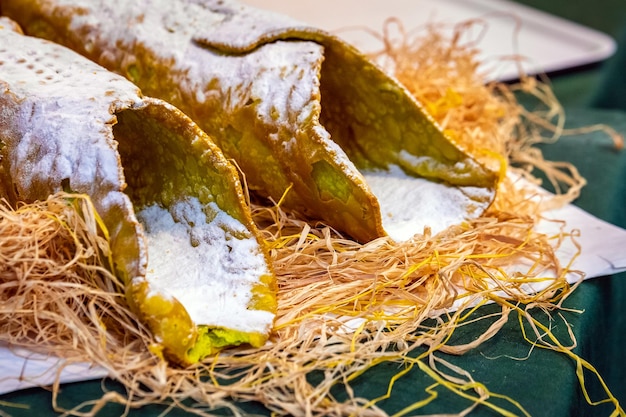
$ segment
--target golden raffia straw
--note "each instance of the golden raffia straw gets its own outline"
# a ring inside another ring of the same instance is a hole
[[[42,202],[13,209],[3,204],[0,213],[0,298],[0,340],[80,361],[89,361],[105,368],[127,389],[124,395],[111,392],[66,411],[71,415],[93,415],[109,401],[135,408],[149,403],[164,403],[208,416],[215,407],[224,407],[241,416],[242,412],[233,401],[259,401],[276,415],[348,415],[377,416],[386,415],[378,406],[410,370],[418,370],[434,381],[417,401],[398,412],[397,416],[412,414],[436,399],[438,387],[475,402],[462,415],[481,404],[501,415],[527,414],[522,404],[490,391],[466,372],[443,359],[437,352],[461,355],[496,335],[514,311],[535,330],[537,338],[532,341],[520,327],[529,344],[562,352],[574,361],[584,391],[583,368],[598,373],[531,315],[531,307],[547,312],[558,310],[573,288],[565,279],[566,273],[583,274],[559,263],[554,252],[564,241],[576,241],[576,232],[565,229],[551,237],[534,231],[544,209],[571,201],[585,183],[574,167],[545,161],[533,145],[562,135],[562,111],[547,85],[524,78],[519,85],[485,84],[478,72],[475,45],[459,43],[470,21],[446,38],[435,24],[420,32],[408,33],[391,20],[382,37],[387,48],[380,57],[455,139],[496,167],[518,163],[517,175],[531,180],[530,167],[540,167],[555,184],[564,186],[563,194],[538,205],[534,189],[521,187],[513,177],[503,178],[496,202],[483,217],[436,235],[417,235],[410,242],[398,243],[382,238],[361,246],[322,224],[309,225],[282,211],[279,201],[273,208],[253,203],[253,215],[271,249],[271,254],[278,280],[279,311],[271,343],[259,349],[236,348],[188,369],[174,368],[151,353],[152,338],[129,311],[118,291],[119,284],[106,268],[108,251],[106,233],[87,197],[61,194]],[[357,378],[380,363],[397,363],[398,373],[387,382],[387,393],[377,398],[359,398],[351,386]],[[480,320],[493,320],[488,329],[473,342],[459,346],[449,343],[456,330]],[[543,101],[547,110],[539,114],[526,112],[515,100],[513,89],[524,90]],[[475,318],[472,314],[489,299],[502,307],[500,315]],[[346,399],[338,401],[330,391],[339,385],[345,386]],[[511,273],[510,266],[523,261],[527,269]],[[607,400],[621,410],[606,385]],[[543,282],[545,289],[533,292],[532,284]],[[54,407],[61,387],[53,385]],[[198,402],[191,407],[182,401],[192,398]],[[393,24],[401,36],[392,38]],[[550,138],[540,136],[548,128]],[[448,310],[455,302],[461,308]],[[501,408],[505,402],[513,409]]]

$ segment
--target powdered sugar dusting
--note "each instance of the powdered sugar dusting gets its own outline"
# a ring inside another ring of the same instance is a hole
[[[23,191],[36,188],[35,184],[40,181],[50,184],[49,190],[58,190],[62,179],[68,178],[73,189],[93,195],[97,188],[119,189],[123,179],[114,149],[112,133],[108,124],[115,120],[114,113],[119,110],[143,105],[138,88],[123,78],[110,72],[65,48],[50,42],[21,35],[6,29],[0,29],[0,45],[11,45],[11,49],[4,49],[1,56],[0,81],[8,86],[7,94],[11,94],[15,99],[1,110],[5,113],[12,112],[10,122],[0,124],[0,134],[6,142],[18,137],[21,141],[10,146],[15,151],[13,168],[17,169],[25,163],[33,163],[28,168],[28,175],[18,175],[24,180]]]
[[[244,225],[212,204],[206,208],[194,197],[173,203],[169,210],[154,204],[145,207],[136,214],[146,229],[149,257],[147,279],[153,291],[173,296],[180,301],[196,324],[223,327],[249,332],[268,331],[272,323],[273,314],[265,311],[248,309],[252,296],[252,289],[261,275],[269,274],[264,256],[257,242]]]
[[[229,158],[235,159],[244,172],[258,172],[258,160],[249,160],[244,151],[230,141],[254,136],[272,152],[273,160],[267,160],[264,174],[248,177],[250,188],[280,200],[289,184],[314,184],[299,162],[324,159],[354,183],[356,188],[362,188],[360,175],[343,150],[336,146],[319,122],[320,107],[319,74],[324,56],[324,47],[314,42],[304,41],[278,41],[256,44],[267,37],[294,26],[300,27],[300,23],[286,17],[249,7],[231,0],[141,0],[133,1],[107,0],[55,0],[48,14],[65,13],[71,21],[69,30],[63,29],[76,45],[98,45],[94,48],[85,47],[83,53],[105,66],[125,75],[137,83],[146,95],[159,97],[174,104],[198,123],[201,128],[211,135]],[[318,204],[313,186],[294,187],[287,200],[305,212],[313,204]],[[133,78],[133,71],[166,64],[167,75],[159,79]],[[249,48],[248,54],[230,53],[215,46],[221,45],[228,49]],[[82,13],[70,13],[80,7]]]
[[[116,253],[129,276],[141,275],[144,265],[142,240],[129,238],[136,233],[130,229],[138,228],[129,198],[123,193],[125,183],[111,128],[116,112],[146,105],[139,93],[138,88],[119,75],[114,74],[68,49],[48,41],[22,35],[11,30],[10,26],[0,25],[0,136],[3,148],[2,168],[11,180],[12,190],[18,199],[29,201],[47,198],[49,194],[68,188],[75,192],[89,194],[99,214],[112,230],[111,239],[114,248],[118,244],[126,249]],[[119,225],[119,212],[125,213],[126,223]],[[126,235],[126,241],[117,240],[118,235]]]
[[[440,232],[453,225],[459,224],[471,218],[476,217],[488,207],[492,198],[492,192],[486,188],[452,186],[406,175],[398,166],[392,166],[389,171],[366,171],[363,176],[380,203],[384,230],[396,241],[408,240],[416,234],[424,233],[424,227],[430,227],[433,234]]]

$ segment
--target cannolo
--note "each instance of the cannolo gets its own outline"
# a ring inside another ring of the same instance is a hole
[[[58,191],[86,194],[90,197],[109,234],[112,262],[111,269],[123,283],[129,305],[152,332],[159,351],[175,362],[191,364],[228,346],[247,344],[258,347],[266,342],[276,313],[275,282],[266,249],[252,220],[236,169],[202,130],[178,109],[161,100],[143,96],[139,89],[126,79],[103,68],[65,47],[18,33],[7,17],[0,20],[0,193],[11,204],[41,200]]]
[[[226,156],[235,160],[245,175],[250,189],[262,197],[269,197],[308,218],[318,219],[362,242],[386,235],[401,241],[429,227],[434,232],[481,215],[494,199],[499,170],[488,167],[445,135],[407,90],[366,58],[363,54],[337,37],[278,14],[257,9],[229,0],[3,0],[2,12],[18,20],[28,34],[44,37],[65,45],[133,81],[147,94],[175,104],[215,139]]]

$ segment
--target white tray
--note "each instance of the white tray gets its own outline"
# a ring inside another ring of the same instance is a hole
[[[428,23],[453,24],[475,18],[482,18],[487,24],[478,46],[481,51],[480,58],[489,74],[487,78],[503,80],[519,78],[519,68],[508,58],[517,55],[524,59],[522,69],[526,74],[548,73],[577,67],[601,61],[611,56],[616,50],[616,41],[606,34],[544,12],[507,0],[242,0],[246,3],[289,15],[301,21],[333,32],[365,51],[380,50],[382,44],[374,37],[362,31],[344,29],[358,27],[366,27],[381,33],[386,18],[393,17],[399,18],[407,31],[418,28]],[[478,37],[480,33],[476,30],[468,36]]]

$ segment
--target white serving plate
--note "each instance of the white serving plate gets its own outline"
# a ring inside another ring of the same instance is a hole
[[[481,51],[479,56],[489,79],[510,80],[519,78],[519,68],[510,57],[517,56],[523,58],[522,71],[528,74],[547,73],[564,70],[599,62],[611,56],[616,50],[616,41],[606,34],[550,14],[507,0],[242,0],[248,4],[282,13],[314,26],[333,32],[366,52],[380,50],[382,45],[380,41],[363,30],[353,30],[357,27],[366,27],[380,33],[386,20],[391,17],[399,18],[406,30],[424,27],[429,23],[445,24],[449,26],[472,19],[482,19],[486,24],[484,34],[477,28],[468,37],[480,38],[478,46]]]

